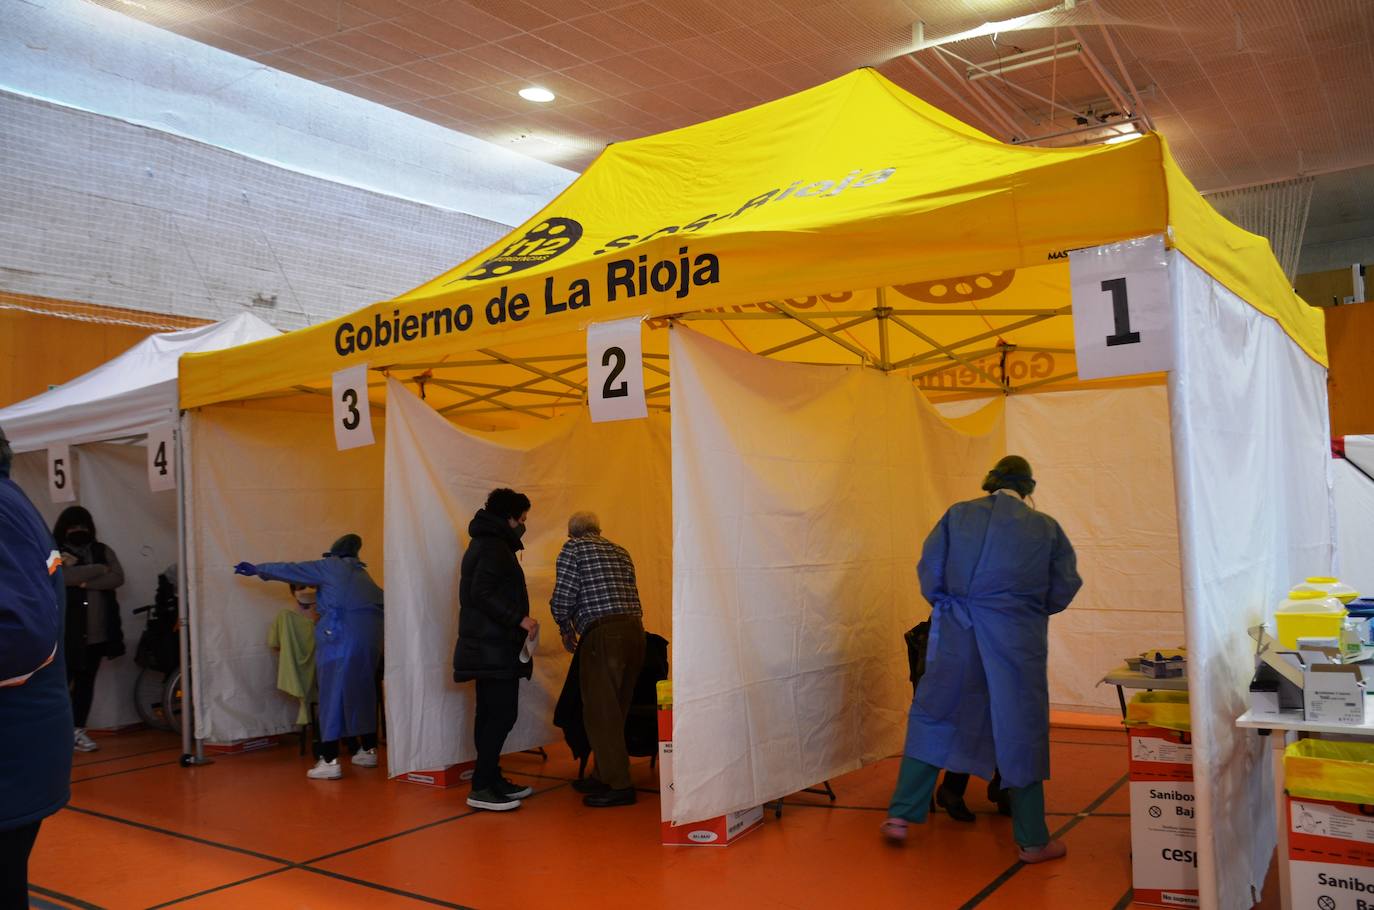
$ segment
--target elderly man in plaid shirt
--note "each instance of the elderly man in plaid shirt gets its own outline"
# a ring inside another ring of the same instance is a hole
[[[624,729],[636,683],[645,658],[645,636],[634,566],[628,551],[602,536],[598,518],[590,512],[577,512],[569,519],[569,537],[556,561],[556,580],[551,602],[552,615],[560,628],[565,649],[579,653],[579,680],[586,732],[595,756],[595,769],[591,777],[575,784],[588,806],[599,808],[634,804],[637,796],[631,782]]]

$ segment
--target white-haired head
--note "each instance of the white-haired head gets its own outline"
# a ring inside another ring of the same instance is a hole
[[[574,513],[570,518],[568,524],[568,533],[570,538],[577,538],[600,535],[601,531],[599,520],[595,513],[587,511],[580,511]]]

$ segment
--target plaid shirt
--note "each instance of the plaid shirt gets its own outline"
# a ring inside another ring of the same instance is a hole
[[[637,588],[634,565],[628,552],[622,547],[600,536],[589,536],[569,539],[564,545],[556,561],[556,580],[551,600],[553,618],[565,635],[573,629],[580,636],[593,621],[614,615],[643,616]]]

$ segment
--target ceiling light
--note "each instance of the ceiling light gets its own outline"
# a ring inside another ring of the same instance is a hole
[[[554,101],[555,97],[554,93],[544,88],[536,86],[532,86],[518,90],[519,96],[528,101],[538,103],[548,103]]]
[[[1140,138],[1143,134],[1133,128],[1131,131],[1114,135],[1104,140],[1105,144],[1117,144],[1134,140]]]

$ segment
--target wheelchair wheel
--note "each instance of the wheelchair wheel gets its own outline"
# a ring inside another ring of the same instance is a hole
[[[134,685],[134,701],[137,712],[142,722],[150,728],[162,730],[172,730],[173,726],[166,709],[165,695],[167,690],[167,675],[159,671],[142,668],[137,676]]]
[[[167,675],[163,695],[164,713],[169,724],[168,728],[174,732],[180,733],[182,729],[183,717],[183,698],[182,675],[181,669],[177,669]]]

